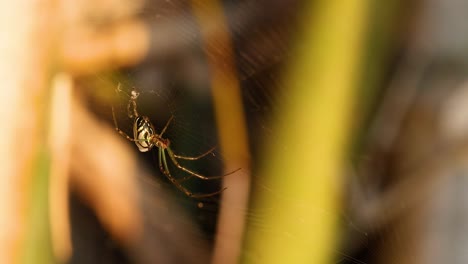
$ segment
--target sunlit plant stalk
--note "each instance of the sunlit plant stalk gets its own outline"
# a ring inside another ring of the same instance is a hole
[[[259,216],[248,223],[246,244],[244,248],[243,263],[333,263],[333,251],[337,238],[337,220],[342,189],[340,176],[344,158],[350,139],[350,124],[355,95],[368,4],[366,0],[334,1],[310,1],[302,13],[301,28],[290,66],[285,77],[284,95],[276,108],[277,112],[270,143],[264,152],[256,187],[253,192],[255,195],[251,214]]]

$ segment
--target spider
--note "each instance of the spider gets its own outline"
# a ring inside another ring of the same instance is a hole
[[[206,156],[214,151],[215,147],[213,147],[204,153],[195,157],[178,155],[173,152],[170,146],[170,140],[162,137],[164,134],[174,117],[172,114],[159,134],[147,116],[139,115],[137,111],[137,105],[136,101],[140,93],[133,88],[130,94],[124,93],[119,84],[115,90],[117,94],[122,93],[129,97],[129,101],[127,107],[128,118],[133,119],[133,137],[131,137],[123,131],[119,129],[113,106],[112,107],[112,112],[115,129],[119,134],[128,140],[134,142],[138,148],[140,152],[147,152],[156,147],[158,148],[158,157],[159,167],[162,173],[181,191],[190,197],[197,198],[212,196],[220,193],[227,188],[224,188],[218,191],[206,194],[194,194],[184,187],[181,183],[186,180],[195,177],[206,180],[218,179],[231,174],[239,170],[240,168],[220,176],[215,176],[207,177],[191,170],[179,164],[178,160],[197,160]],[[169,169],[167,161],[167,154],[175,166],[189,175],[179,180],[173,177]]]

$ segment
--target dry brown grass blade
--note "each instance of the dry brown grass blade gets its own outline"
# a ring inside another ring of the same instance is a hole
[[[72,174],[71,183],[95,211],[102,222],[116,238],[125,243],[133,241],[140,235],[142,219],[138,204],[138,190],[135,176],[137,171],[137,161],[111,127],[97,121],[76,97],[72,106],[72,131],[73,135],[71,167]]]
[[[240,168],[239,172],[224,178],[223,186],[228,188],[222,195],[221,206],[217,231],[213,263],[238,263],[245,226],[245,214],[247,210],[250,188],[250,159],[244,113],[239,82],[236,71],[233,51],[230,36],[221,2],[216,0],[206,1],[193,0],[192,4],[202,35],[202,42],[210,65],[211,83],[222,154],[225,159],[225,167],[227,172]]]
[[[70,258],[72,251],[68,199],[68,193],[69,189],[68,185],[70,169],[69,170],[70,162],[71,148],[70,144],[71,140],[71,110],[72,88],[73,83],[70,75],[62,73],[57,75],[53,78],[52,85],[51,114],[50,129],[48,141],[50,149],[50,155],[51,159],[49,179],[49,198],[51,234],[53,251],[55,256],[61,263],[64,263]]]
[[[104,31],[99,31],[85,27],[76,27],[64,34],[61,50],[61,54],[64,68],[74,75],[86,75],[123,66],[128,66],[133,65],[142,60],[145,56],[149,48],[149,33],[146,25],[140,21],[136,20],[125,20],[116,24]]]
[[[92,74],[100,71],[114,69],[118,67],[133,65],[144,58],[149,48],[149,35],[147,27],[141,20],[135,18],[135,14],[139,12],[143,4],[142,0],[131,1],[123,0],[108,0],[86,1],[60,1],[60,8],[61,29],[58,47],[59,64],[68,72],[74,76]]]

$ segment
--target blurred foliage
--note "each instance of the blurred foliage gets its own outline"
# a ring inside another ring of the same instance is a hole
[[[50,235],[49,202],[49,182],[50,158],[47,149],[43,145],[37,154],[34,175],[31,187],[31,193],[26,197],[30,197],[28,204],[30,207],[28,211],[30,215],[27,218],[27,222],[26,231],[28,235],[25,242],[25,246],[23,260],[21,263],[30,264],[41,264],[54,263]]]
[[[463,136],[463,107],[454,109],[442,102],[452,91],[445,86],[460,86],[466,75],[466,42],[459,30],[464,21],[451,18],[451,9],[463,9],[434,1],[395,1],[337,0],[298,1],[272,0],[211,2],[217,5],[210,15],[202,11],[197,15],[187,1],[151,1],[128,14],[137,17],[137,23],[123,24],[104,38],[106,27],[121,18],[93,12],[101,23],[84,22],[87,29],[68,39],[73,44],[81,44],[71,49],[68,68],[76,79],[81,103],[93,112],[97,130],[110,129],[109,135],[118,137],[112,127],[110,105],[116,106],[123,130],[131,132],[133,122],[126,117],[126,100],[115,95],[114,87],[121,82],[127,91],[135,85],[142,93],[141,112],[147,114],[158,128],[173,113],[176,118],[166,134],[172,141],[174,149],[189,153],[196,153],[221,141],[215,156],[193,164],[193,170],[204,172],[220,171],[221,164],[248,171],[252,155],[253,185],[251,208],[237,207],[238,219],[246,218],[248,224],[241,262],[246,263],[334,263],[336,257],[350,253],[349,262],[354,262],[355,250],[370,251],[380,249],[378,263],[391,263],[392,255],[405,254],[399,249],[407,244],[400,242],[396,246],[389,242],[363,245],[362,241],[347,233],[367,208],[375,209],[374,214],[357,224],[361,238],[379,239],[386,236],[384,228],[401,228],[404,232],[391,231],[389,237],[412,236],[415,229],[408,220],[413,208],[421,209],[424,183],[438,176],[434,173],[424,178],[413,178],[412,170],[431,168],[432,162],[443,156],[447,159],[446,171],[458,166],[435,147],[440,132],[452,141],[454,127]],[[192,214],[185,218],[171,212],[172,204],[154,194],[173,187],[169,184],[160,185],[160,173],[153,156],[137,152],[133,143],[118,139],[134,148],[129,151],[141,167],[153,169],[153,175],[143,179],[146,219],[151,227],[134,252],[114,240],[110,243],[115,259],[129,261],[154,257],[157,244],[162,252],[173,246],[167,259],[179,259],[180,245],[194,245],[200,241],[213,243],[218,207],[223,207],[223,201],[214,198],[207,203],[191,200],[176,192],[178,205],[183,204]],[[27,189],[26,241],[21,253],[21,263],[53,263],[49,219],[50,152],[41,144]],[[96,239],[96,244],[113,239],[104,220],[94,215],[96,208],[87,208],[94,219],[73,231],[101,229],[102,240]],[[370,186],[371,199],[356,202],[342,199],[355,194],[347,184],[357,179]],[[123,52],[132,39],[123,33],[135,26],[138,30],[140,48],[133,52]],[[193,190],[203,192],[210,188],[218,189],[217,181],[209,183],[194,181],[185,183]],[[77,248],[83,249],[71,261],[87,254],[86,246],[94,246],[85,235]],[[392,135],[386,149],[374,148],[389,130]],[[420,21],[419,36],[412,26],[420,11],[427,16]],[[242,111],[246,112],[248,136],[238,131],[244,124]],[[184,228],[179,229],[178,223],[192,231],[190,239],[185,240]],[[227,154],[223,147],[228,145],[243,150]],[[210,231],[201,234],[191,229],[193,224]],[[201,10],[209,6],[206,1],[195,1]],[[385,101],[388,106],[387,113],[378,113]],[[89,39],[98,38],[96,47],[88,44]],[[420,222],[427,220],[422,213],[414,218]],[[217,87],[218,97],[209,89],[214,83]],[[387,91],[394,92],[395,98],[385,98]],[[239,116],[221,117],[218,111]],[[41,122],[40,133],[45,133],[46,122]],[[213,107],[211,99],[224,97]],[[447,142],[440,140],[440,149],[446,149]],[[225,93],[228,86],[235,89],[233,94]],[[361,176],[360,165],[369,165]],[[250,141],[248,146],[239,146],[240,141]],[[414,180],[407,186],[401,178]],[[100,148],[103,141],[90,142]],[[141,244],[150,249],[147,257]],[[227,106],[238,98],[233,109]],[[455,146],[462,145],[460,141],[449,142]],[[220,25],[217,21],[227,21],[226,27]],[[125,54],[138,54],[127,60]],[[216,131],[225,131],[224,136],[216,135]],[[100,62],[88,67],[95,58]],[[199,254],[196,246],[190,254]],[[351,173],[346,169],[352,160]],[[425,3],[426,9],[419,7],[418,3]],[[237,94],[238,83],[243,94]],[[80,10],[71,5],[69,11]],[[140,65],[134,64],[145,56]],[[379,132],[371,131],[374,124]],[[403,92],[410,87],[409,96]],[[116,74],[116,68],[125,73]],[[233,191],[236,183],[227,189]]]
[[[359,64],[363,48],[363,40],[368,9],[367,1],[317,1],[306,5],[300,20],[301,30],[296,39],[296,46],[285,82],[289,88],[285,91],[285,97],[276,110],[277,115],[271,142],[265,153],[259,175],[263,180],[261,185],[255,191],[253,211],[263,215],[260,226],[253,222],[249,225],[244,256],[244,263],[333,263],[333,249],[338,238],[337,227],[337,219],[342,189],[341,170],[351,134],[350,126],[353,116],[351,111],[355,101],[359,70]]]

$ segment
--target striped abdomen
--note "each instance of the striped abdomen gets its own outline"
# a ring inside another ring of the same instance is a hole
[[[138,148],[141,152],[146,152],[150,150],[154,145],[155,144],[151,141],[156,134],[155,130],[151,122],[150,122],[148,117],[144,116],[140,116],[135,119],[133,130],[134,132],[135,145],[136,144]]]

